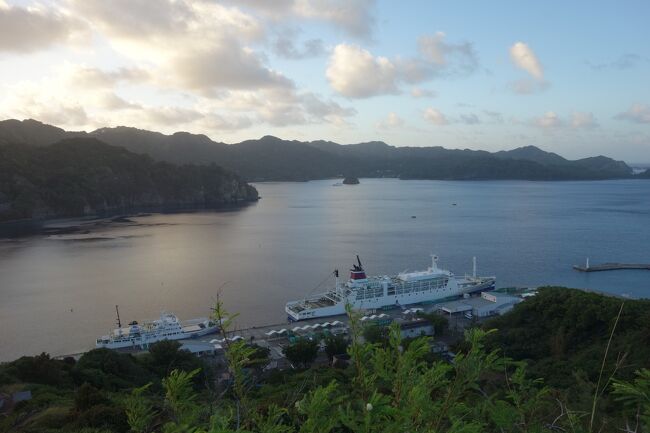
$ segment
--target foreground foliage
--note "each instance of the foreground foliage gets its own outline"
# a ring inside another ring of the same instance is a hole
[[[333,354],[346,346],[350,359],[347,369],[322,366],[261,374],[262,351],[242,341],[229,343],[226,349],[226,377],[216,383],[207,366],[181,362],[187,354],[174,355],[173,348],[162,346],[148,356],[140,358],[94,350],[76,363],[53,360],[44,354],[29,361],[46,367],[35,368],[33,377],[24,376],[26,358],[1,367],[0,376],[5,384],[17,380],[49,382],[34,388],[35,399],[0,423],[0,427],[24,432],[73,431],[230,433],[235,432],[300,433],[357,432],[545,432],[650,431],[650,361],[641,357],[646,348],[631,344],[634,332],[647,333],[649,329],[636,315],[647,303],[639,301],[625,301],[561,289],[542,289],[537,299],[519,304],[511,314],[487,325],[511,323],[510,328],[497,330],[469,329],[452,364],[431,357],[430,339],[424,337],[403,341],[398,325],[391,325],[378,343],[365,343],[363,336],[369,332],[352,313],[349,339],[325,342]],[[577,306],[592,313],[581,318],[596,332],[592,335],[578,319],[574,324],[579,337],[565,336],[576,347],[562,356],[550,349],[557,335],[541,338],[545,328],[555,326],[562,317],[572,321]],[[571,367],[569,379],[556,372],[543,370],[548,356]],[[220,304],[216,305],[219,320],[227,326],[233,321]],[[525,321],[530,329],[522,330],[520,320],[542,314],[548,322]],[[595,361],[579,367],[583,351],[594,352]],[[616,352],[625,349],[631,354],[622,360]],[[93,383],[88,380],[94,376],[104,378]],[[535,351],[523,352],[524,344]],[[504,340],[513,346],[499,346]],[[43,375],[43,369],[57,372]],[[528,339],[515,339],[523,333]],[[506,358],[503,352],[517,354]]]

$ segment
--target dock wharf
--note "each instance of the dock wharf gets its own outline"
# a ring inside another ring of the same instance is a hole
[[[630,263],[606,263],[594,265],[590,265],[588,258],[585,266],[578,265],[574,265],[573,268],[574,269],[581,272],[597,272],[602,271],[625,270],[650,270],[650,264]]]

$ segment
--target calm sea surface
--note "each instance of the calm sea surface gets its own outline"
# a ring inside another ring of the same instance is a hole
[[[407,269],[422,269],[430,264],[429,253],[439,254],[441,266],[459,274],[471,271],[471,256],[478,257],[479,273],[497,276],[498,286],[531,286],[554,284],[595,289],[635,297],[650,297],[650,271],[624,271],[584,274],[570,268],[590,257],[592,263],[610,261],[650,263],[650,181],[554,182],[456,182],[364,179],[358,186],[333,186],[334,180],[299,183],[266,183],[256,185],[263,200],[239,211],[154,215],[133,218],[134,223],[99,225],[83,221],[91,232],[84,240],[77,235],[39,236],[0,240],[0,361],[43,351],[58,355],[93,348],[95,338],[113,328],[115,317],[114,305],[119,304],[123,322],[153,318],[166,309],[174,312],[182,319],[207,315],[219,287],[229,310],[241,313],[239,326],[284,322],[284,303],[321,289],[331,282],[327,277],[334,268],[347,269],[359,252],[369,274],[391,274]]]

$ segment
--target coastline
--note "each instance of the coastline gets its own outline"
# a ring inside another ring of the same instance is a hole
[[[84,224],[101,223],[115,223],[126,222],[121,220],[136,217],[143,217],[158,214],[194,213],[207,211],[222,212],[228,212],[241,210],[257,203],[262,198],[258,196],[257,200],[242,200],[232,203],[226,203],[214,206],[145,206],[128,209],[103,212],[87,215],[53,217],[0,221],[0,239],[10,239],[41,234],[70,234],[79,232]]]

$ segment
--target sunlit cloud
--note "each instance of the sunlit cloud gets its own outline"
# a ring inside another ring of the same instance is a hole
[[[423,118],[427,121],[435,125],[445,125],[449,124],[447,117],[439,110],[435,108],[429,107],[423,113]]]
[[[598,123],[592,113],[580,112],[575,112],[571,114],[570,124],[572,128],[594,128],[598,126]]]
[[[546,89],[549,85],[544,76],[544,70],[538,58],[530,46],[523,42],[517,42],[509,48],[510,58],[513,64],[518,68],[528,73],[530,77],[514,81],[510,86],[515,93],[522,94],[531,94]]]
[[[390,112],[386,117],[386,118],[377,123],[377,128],[386,130],[391,129],[403,127],[405,123],[403,119],[393,112]]]
[[[417,84],[426,82],[436,78],[471,73],[476,69],[478,62],[472,46],[470,43],[454,44],[446,42],[444,33],[439,32],[432,36],[422,36],[418,42],[419,55],[414,57],[400,57],[390,58],[374,55],[369,51],[357,45],[342,43],[335,47],[329,60],[326,76],[332,88],[341,95],[352,98],[367,98],[372,96],[401,93],[403,84]],[[434,97],[435,92],[416,88],[410,92],[415,97]]]
[[[417,87],[413,87],[415,88],[412,88],[410,93],[412,97],[417,98],[434,98],[437,96],[437,92],[433,90],[425,89]]]
[[[552,111],[548,111],[543,115],[532,120],[533,125],[537,126],[544,129],[551,129],[558,128],[564,126],[564,122],[560,118],[556,112]]]
[[[636,123],[640,123],[645,124],[650,123],[650,105],[638,103],[631,106],[627,111],[619,113],[614,117],[617,119],[630,121]]]
[[[26,8],[8,5],[5,1],[0,1],[0,53],[4,51],[18,54],[22,54],[44,50],[57,45],[81,43],[88,43],[90,39],[90,33],[86,23],[82,20],[58,10],[39,5]]]

